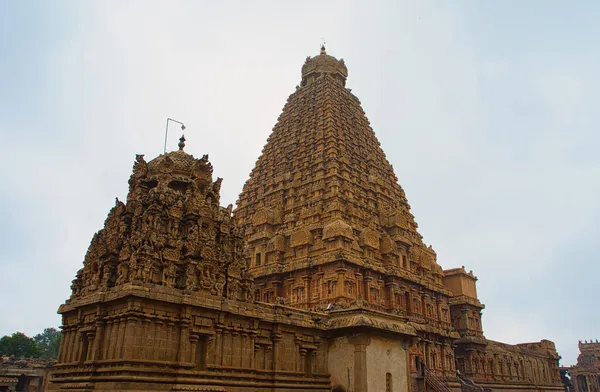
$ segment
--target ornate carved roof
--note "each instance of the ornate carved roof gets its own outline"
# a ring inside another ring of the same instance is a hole
[[[242,240],[231,218],[232,206],[225,208],[219,206],[220,178],[212,182],[212,167],[206,154],[200,160],[183,151],[185,139],[181,137],[178,150],[161,155],[149,162],[144,161],[144,155],[137,155],[129,182],[129,191],[126,204],[117,199],[107,218],[103,228],[95,234],[85,257],[83,267],[72,284],[73,296],[78,297],[98,292],[104,292],[123,285],[160,285],[190,293],[202,290],[220,296],[249,300],[253,294],[252,281],[242,257]]]

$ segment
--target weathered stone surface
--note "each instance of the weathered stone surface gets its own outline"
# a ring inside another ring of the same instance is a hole
[[[512,346],[490,341],[484,338],[475,276],[463,268],[442,271],[433,248],[423,243],[407,199],[357,99],[345,86],[348,71],[344,62],[326,54],[324,47],[318,56],[309,57],[302,68],[302,82],[290,97],[239,198],[237,209],[219,207],[220,178],[213,182],[208,156],[197,159],[183,151],[185,139],[181,139],[180,150],[164,154],[147,163],[142,155],[136,156],[126,204],[117,200],[102,229],[95,235],[72,287],[72,296],[61,308],[64,334],[59,359],[50,386],[52,390],[274,391],[347,389],[354,392],[420,390],[425,372],[443,388],[459,389],[456,364],[466,377],[502,390],[560,389],[555,346],[549,341]]]
[[[579,341],[578,345],[580,353],[578,357],[576,366],[561,369],[570,376],[570,383],[568,378],[563,378],[563,382],[570,392],[579,392],[596,391],[600,390],[600,343],[597,341],[589,341]]]

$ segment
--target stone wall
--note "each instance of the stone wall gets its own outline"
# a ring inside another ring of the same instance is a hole
[[[327,345],[323,338],[324,332],[312,318],[304,312],[284,307],[233,301],[208,295],[183,295],[175,289],[165,287],[127,286],[120,290],[73,301],[62,308],[65,336],[50,388],[54,390],[87,390],[94,386],[94,390],[139,390],[146,383],[157,390],[169,390],[187,385],[194,389],[208,386],[224,388],[228,391],[252,391],[276,387],[282,391],[291,388],[318,391],[328,391],[330,383],[328,374]],[[75,381],[83,378],[88,382],[78,386]]]

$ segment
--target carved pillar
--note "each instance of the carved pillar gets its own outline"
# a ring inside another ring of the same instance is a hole
[[[300,372],[307,373],[306,364],[306,360],[307,350],[302,348],[299,350],[300,360]]]
[[[194,355],[195,351],[195,344],[191,344],[192,348],[191,351],[188,344],[192,339],[190,335],[190,328],[189,330],[190,320],[185,319],[180,320],[180,326],[179,343],[177,357],[178,357],[177,361],[181,363],[186,362],[191,362],[190,355],[190,351],[192,356]],[[196,341],[197,343],[197,336]]]
[[[75,326],[72,333],[73,333],[73,342],[74,340],[73,351],[71,361],[72,362],[78,362],[80,357],[80,353],[82,345],[82,337],[78,330],[77,326]]]
[[[371,302],[371,295],[370,290],[371,286],[371,282],[373,278],[370,276],[365,276],[364,279],[364,290],[365,294],[364,297],[367,302]]]
[[[76,346],[77,340],[76,331],[76,327],[72,326],[69,329],[69,348],[66,362],[70,363],[74,361],[75,356],[76,358]]]
[[[280,333],[274,333],[272,338],[273,346],[273,362],[272,369],[275,370],[280,370],[281,366],[279,358],[281,340],[282,336]]]
[[[189,327],[186,335],[188,335],[189,346],[190,350],[188,356],[180,347],[179,356],[179,362],[193,362],[197,365],[196,355],[197,351],[197,347],[199,339],[199,335],[196,333],[189,333]]]
[[[106,326],[104,342],[103,347],[104,348],[103,352],[102,359],[107,360],[112,358],[111,348],[112,346],[112,335],[114,327],[112,319],[107,319],[106,322]]]
[[[152,351],[154,351],[153,360],[165,360],[165,347],[161,347],[161,340],[164,339],[164,320],[158,319],[153,321],[154,328],[153,339],[156,349]]]
[[[223,337],[222,335],[223,329],[221,325],[217,324],[215,327],[216,336],[215,337],[215,355],[213,363],[216,365],[220,365],[220,367],[223,363]]]
[[[273,348],[272,345],[267,345],[269,346],[265,347],[265,351],[264,360],[263,369],[268,370],[268,369],[272,369],[272,365],[269,364],[269,357],[272,356],[273,352]],[[271,362],[273,362],[272,359],[271,357]]]
[[[307,275],[302,278],[304,287],[304,294],[305,298],[304,299],[304,303],[309,304],[310,304],[311,300],[311,276]]]
[[[351,338],[349,343],[354,344],[354,392],[367,392],[367,377],[364,377],[367,373],[366,347],[370,344],[370,338],[360,335]]]
[[[231,360],[228,362],[230,366],[237,366],[241,363],[242,343],[242,337],[238,330],[232,330],[230,335],[231,337]]]
[[[396,301],[395,295],[397,290],[398,284],[395,282],[389,282],[385,284],[388,294],[389,301],[388,306],[392,309],[397,309],[399,306]]]
[[[81,359],[85,362],[88,361],[92,361],[94,356],[94,349],[96,338],[96,331],[90,331],[86,333],[87,343],[87,350],[85,358]]]
[[[461,312],[459,324],[459,328],[466,330],[470,329],[470,326],[468,314],[468,308],[465,306],[461,308]]]
[[[232,355],[231,346],[231,334],[229,329],[223,328],[221,339],[221,362],[222,366],[230,366],[231,362],[231,353]]]
[[[344,291],[345,279],[344,279],[346,271],[346,268],[339,268],[335,270],[337,274],[337,284],[336,297],[344,296],[345,295]]]
[[[66,363],[66,356],[68,349],[68,343],[67,339],[68,329],[66,326],[61,326],[62,334],[61,344],[60,346],[58,362],[61,363]]]
[[[119,320],[118,341],[118,347],[116,353],[117,353],[116,358],[119,359],[124,358],[125,353],[126,329],[128,322],[127,318],[122,316]]]
[[[96,316],[95,322],[96,328],[96,335],[93,343],[91,360],[94,361],[102,359],[102,349],[105,329],[104,324],[104,319],[100,316]]]
[[[256,348],[255,344],[256,340],[256,335],[257,335],[256,331],[252,330],[251,330],[249,334],[249,346],[248,348],[250,357],[249,366],[252,370],[256,368],[255,358]]]
[[[364,293],[363,290],[363,277],[361,273],[357,272],[355,274],[356,280],[357,298],[359,295],[363,298],[366,298]]]
[[[65,335],[63,339],[65,340],[64,362],[65,363],[69,363],[70,361],[70,354],[72,350],[71,332],[71,328],[69,327],[65,327],[64,331]]]
[[[302,370],[302,360],[300,352],[301,350],[301,345],[302,341],[301,339],[301,335],[297,334],[295,336],[295,343],[296,347],[295,354],[295,370],[299,372],[303,371]]]

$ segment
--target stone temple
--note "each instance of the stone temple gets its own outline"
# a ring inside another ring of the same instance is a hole
[[[126,202],[116,201],[101,230],[95,234],[72,286],[72,295],[61,307],[63,338],[59,358],[48,387],[54,391],[316,391],[358,392],[491,390],[506,391],[562,391],[557,352],[552,341],[508,345],[484,338],[475,276],[462,267],[443,271],[433,248],[424,243],[405,195],[357,99],[346,86],[347,66],[323,50],[303,64],[301,82],[287,102],[239,197],[236,209],[220,207],[220,179],[214,180],[207,154],[199,160],[186,152],[183,136],[177,150],[146,161],[143,155],[136,156]]]

